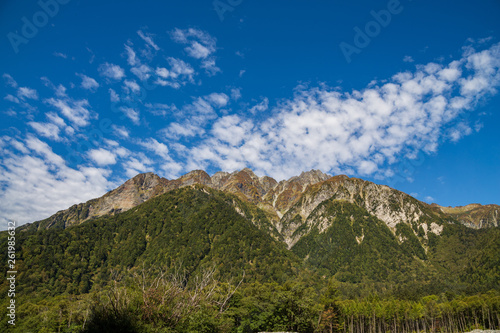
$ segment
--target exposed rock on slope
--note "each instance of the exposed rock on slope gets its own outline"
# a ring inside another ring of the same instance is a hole
[[[315,184],[308,187],[292,207],[288,210],[279,223],[278,229],[289,246],[293,246],[298,240],[310,230],[309,223],[317,223],[308,219],[311,213],[324,201],[330,199],[347,201],[365,209],[370,213],[382,221],[395,233],[397,224],[403,223],[411,226],[416,234],[421,224],[425,234],[429,231],[438,234],[442,231],[441,223],[447,222],[445,214],[440,214],[431,210],[429,206],[404,193],[383,185],[379,185],[356,178],[349,178],[343,174]],[[297,232],[300,227],[301,231]]]
[[[471,228],[478,229],[488,227],[498,227],[500,218],[500,205],[492,205],[470,204],[465,206],[453,207],[443,207],[433,203],[432,207],[441,211],[451,216],[456,219],[461,223]]]
[[[129,180],[117,188],[109,192],[102,197],[72,206],[66,210],[60,211],[47,219],[41,221],[37,226],[40,229],[53,227],[60,228],[64,228],[84,222],[90,219],[109,214],[113,214],[126,211],[142,203],[167,191],[168,180],[160,177],[152,173],[140,174]]]

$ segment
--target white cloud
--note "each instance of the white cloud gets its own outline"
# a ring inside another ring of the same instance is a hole
[[[134,124],[138,125],[140,122],[140,115],[139,111],[133,108],[129,107],[120,107],[120,109]]]
[[[234,88],[232,89],[231,90],[231,98],[236,101],[237,100],[238,100],[242,97],[241,90],[240,88]]]
[[[161,157],[166,160],[171,160],[168,147],[163,143],[158,142],[157,140],[153,138],[149,138],[149,139],[137,142],[140,143],[138,144],[152,151],[157,155]]]
[[[190,103],[183,106],[181,110],[176,113],[176,115],[181,121],[172,123],[161,131],[166,138],[175,139],[179,139],[182,137],[191,137],[200,136],[205,133],[204,127],[212,120],[216,119],[218,116],[218,110],[228,105],[229,100],[229,96],[223,93],[212,93],[208,95],[196,98]]]
[[[168,70],[165,68],[158,67],[155,72],[160,77],[165,79],[169,77],[170,74]]]
[[[16,97],[10,94],[9,94],[5,96],[4,99],[11,102],[18,104],[20,103],[20,100]]]
[[[161,49],[154,43],[152,34],[145,33],[140,30],[136,32],[138,33],[138,34],[147,44],[148,45],[157,51]]]
[[[88,157],[94,161],[98,166],[104,166],[116,164],[116,155],[110,151],[103,148],[98,148],[100,149],[93,149],[88,152]]]
[[[431,203],[435,202],[435,199],[434,198],[430,196],[426,196],[424,199],[424,201],[430,204]]]
[[[403,58],[404,63],[405,62],[412,63],[414,62],[414,60],[411,56],[407,55]]]
[[[195,72],[193,68],[187,63],[180,59],[169,57],[167,60],[171,68],[169,69],[162,67],[156,67],[155,73],[157,77],[156,84],[163,86],[169,86],[173,88],[177,89],[189,82],[190,83],[194,83],[194,78]]]
[[[38,134],[44,137],[58,141],[60,140],[59,134],[60,130],[58,126],[52,123],[29,122],[28,122],[28,125],[32,127]]]
[[[213,136],[222,142],[225,142],[232,146],[239,146],[245,138],[246,139],[251,132],[253,128],[253,124],[249,121],[245,121],[236,115],[221,117],[213,126],[212,131]]]
[[[157,116],[165,116],[174,112],[178,111],[175,105],[173,104],[167,105],[169,104],[156,103],[154,104],[149,103],[145,104],[145,106],[150,113]]]
[[[89,125],[89,120],[95,117],[93,113],[90,110],[90,106],[87,100],[60,99],[51,98],[44,101],[53,106],[57,108],[62,114],[64,116],[75,125],[79,127],[83,127]]]
[[[283,179],[312,168],[334,173],[350,171],[360,175],[387,175],[391,164],[402,158],[411,158],[418,151],[431,152],[436,151],[443,140],[456,140],[473,132],[465,119],[459,120],[461,116],[472,110],[482,96],[495,93],[500,83],[500,44],[496,44],[489,49],[479,52],[468,50],[461,59],[446,66],[434,63],[419,67],[413,72],[398,73],[389,80],[374,83],[362,90],[344,93],[333,88],[297,88],[295,98],[278,104],[266,119],[259,121],[230,116],[221,118],[215,122],[209,134],[195,147],[191,149],[188,166],[215,166],[224,170],[248,166],[261,173]],[[192,115],[188,123],[198,125],[207,122],[196,122],[196,114],[210,116],[215,114],[208,102],[204,104],[199,99],[183,110]],[[167,130],[174,133],[180,130],[171,125]],[[185,131],[190,134],[195,131]]]
[[[186,77],[191,81],[194,73],[194,69],[188,64],[182,60],[180,59],[170,57],[166,59],[168,61],[171,68],[169,74],[170,72],[170,77],[174,78],[175,79],[181,76],[185,76]]]
[[[111,88],[109,89],[110,97],[110,101],[113,102],[119,102],[120,100],[119,95]]]
[[[191,28],[185,30],[176,28],[171,32],[171,36],[174,41],[178,43],[184,44],[188,44],[185,49],[189,56],[198,59],[204,59],[216,51],[216,39],[208,34],[208,33],[200,30]]]
[[[81,87],[87,90],[94,91],[99,87],[99,83],[94,79],[90,77],[83,74],[77,73],[75,74],[78,76],[82,79]]]
[[[14,80],[12,76],[6,73],[5,72],[2,76],[4,79],[7,85],[8,85],[13,88],[17,88],[18,86],[17,82]]]
[[[226,106],[229,100],[229,98],[226,94],[222,93],[213,93],[204,97],[204,99],[208,101],[216,107],[220,108]]]
[[[201,67],[205,69],[207,74],[210,76],[213,76],[222,71],[219,67],[216,66],[215,59],[211,58],[203,61],[202,62]]]
[[[124,69],[117,65],[108,63],[107,62],[105,63],[100,65],[99,67],[99,71],[101,75],[111,79],[117,80],[121,80],[125,75]]]
[[[69,168],[60,156],[54,153],[48,145],[36,138],[30,136],[21,142],[12,138],[4,137],[7,147],[3,147],[2,164],[0,171],[0,183],[2,183],[2,190],[0,194],[0,220],[17,220],[18,225],[46,218],[60,210],[65,209],[76,203],[84,202],[92,198],[99,197],[115,185],[107,180],[111,172],[102,169],[81,167],[77,169]]]
[[[261,102],[255,105],[249,109],[250,113],[255,114],[260,113],[258,112],[263,112],[267,110],[269,105],[269,101],[267,97],[265,97]]]
[[[25,87],[20,87],[17,92],[17,94],[18,98],[22,100],[29,99],[38,100],[38,94],[36,90],[31,88]]]
[[[66,93],[66,87],[65,87],[61,84],[60,84],[57,86],[56,86],[46,77],[42,77],[41,80],[43,84],[47,87],[51,88],[55,93],[57,97],[64,98],[68,97]]]
[[[186,47],[186,50],[191,57],[198,59],[203,59],[207,57],[212,53],[215,51],[205,46],[196,41],[193,41],[190,46]]]
[[[149,159],[144,156],[143,155],[140,159],[136,158],[132,158],[124,164],[124,169],[125,167],[127,177],[131,178],[137,175],[138,174],[146,172],[154,171],[154,168],[150,165],[152,165],[152,163]]]
[[[54,52],[53,55],[57,57],[64,58],[62,59],[67,59],[67,55],[63,53],[59,52]]]
[[[170,33],[172,40],[178,43],[187,45],[184,49],[189,56],[196,59],[202,60],[201,67],[205,69],[208,75],[214,75],[221,71],[219,67],[216,66],[215,59],[212,55],[216,52],[216,39],[206,32],[196,29],[191,28],[185,30],[176,28]]]
[[[127,62],[130,66],[134,66],[140,63],[140,62],[137,58],[136,52],[128,45],[125,45],[125,49],[127,54]]]
[[[137,76],[141,81],[147,80],[151,75],[152,69],[148,66],[143,64],[137,67],[133,67],[131,70],[131,72]]]
[[[114,133],[115,134],[123,138],[129,138],[130,134],[130,132],[123,126],[112,125],[112,126]]]
[[[178,139],[181,137],[193,137],[205,133],[204,129],[198,126],[188,123],[172,123],[162,131],[166,138],[174,139]]]
[[[129,90],[135,93],[139,92],[141,89],[140,87],[135,80],[125,80],[124,83],[124,88],[126,88],[126,90]]]

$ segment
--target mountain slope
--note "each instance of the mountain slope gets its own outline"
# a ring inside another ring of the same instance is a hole
[[[309,216],[305,224],[309,229],[291,249],[297,255],[321,270],[325,270],[325,274],[334,275],[339,281],[357,283],[361,282],[363,278],[378,282],[389,281],[402,283],[408,280],[424,280],[425,267],[417,258],[422,259],[426,258],[424,249],[420,245],[418,240],[409,238],[401,241],[391,231],[388,226],[364,209],[345,200],[338,200],[330,199],[321,203]],[[410,232],[409,237],[415,237]]]
[[[461,207],[443,207],[433,203],[432,207],[454,218],[464,225],[468,227],[477,229],[491,227],[498,227],[500,222],[500,205],[489,205],[471,204]]]
[[[428,232],[439,234],[442,230],[442,224],[454,222],[453,218],[442,213],[433,211],[430,206],[404,193],[383,185],[379,185],[359,179],[340,175],[309,186],[301,195],[296,202],[285,214],[277,227],[287,243],[291,248],[310,228],[303,225],[315,222],[311,219],[307,220],[309,216],[324,200],[344,200],[356,205],[384,222],[395,235],[398,224],[403,223],[411,227],[414,233],[423,232],[426,239]]]
[[[241,277],[245,271],[246,281],[284,281],[303,266],[295,255],[287,250],[285,245],[272,237],[272,226],[263,213],[257,215],[235,196],[198,185],[167,192],[123,213],[99,218],[64,229],[52,228],[37,231],[31,230],[19,234],[17,241],[19,251],[18,270],[20,274],[18,292],[56,295],[62,293],[76,294],[88,292],[94,283],[102,284],[109,281],[111,272],[139,268],[143,263],[164,269],[180,265],[190,275],[204,267],[215,267],[222,276]],[[4,280],[0,291],[4,292],[7,285]],[[6,258],[1,264],[3,270],[6,263]],[[242,208],[237,212],[235,204]]]
[[[65,228],[73,225],[77,225],[86,221],[106,215],[113,215],[130,209],[150,199],[166,192],[168,188],[169,181],[152,173],[140,174],[129,180],[117,188],[107,193],[102,197],[90,200],[84,203],[76,204],[65,210],[61,211],[46,219],[24,227],[30,229]]]

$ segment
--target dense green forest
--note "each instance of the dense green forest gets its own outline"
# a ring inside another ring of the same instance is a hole
[[[382,222],[358,206],[342,201],[326,200],[316,210],[331,217],[331,223],[326,230],[312,229],[289,250],[264,212],[232,195],[200,186],[195,186],[169,192],[121,214],[97,219],[65,229],[53,228],[37,231],[27,228],[16,233],[17,250],[16,327],[10,327],[6,314],[8,285],[5,278],[0,284],[1,302],[0,330],[23,332],[248,332],[271,331],[320,332],[460,332],[475,328],[500,328],[500,228],[475,230],[453,224],[445,224],[441,236],[419,233],[419,226],[397,225],[396,235]],[[0,233],[0,247],[7,249],[7,233]],[[7,272],[7,255],[3,250],[0,267]]]

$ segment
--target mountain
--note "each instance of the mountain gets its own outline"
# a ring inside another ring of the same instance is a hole
[[[28,229],[64,228],[82,223],[91,219],[107,215],[112,215],[126,211],[154,197],[173,190],[195,184],[200,184],[235,195],[264,209],[275,222],[279,220],[279,216],[308,185],[330,177],[316,170],[307,173],[303,173],[298,177],[294,177],[287,181],[278,182],[268,176],[258,177],[249,168],[231,173],[219,172],[210,177],[205,171],[195,170],[174,180],[168,180],[151,173],[140,174],[127,181],[122,185],[99,198],[93,199],[86,202],[74,205],[67,209],[59,212],[48,218],[23,227]],[[273,208],[275,203],[277,208]]]
[[[59,212],[48,218],[26,227],[31,228],[36,227],[37,229],[58,228],[64,228],[82,223],[91,219],[100,217],[106,215],[112,215],[126,211],[150,199],[168,191],[168,187],[169,181],[152,173],[140,174],[133,178],[127,181],[122,185],[99,198],[93,199],[86,202],[74,205],[67,209]]]
[[[140,174],[102,197],[73,206],[46,219],[20,228],[25,231],[34,232],[43,230],[64,229],[92,222],[110,221],[115,216],[120,219],[127,216],[135,221],[152,214],[145,212],[133,217],[139,206],[153,209],[157,199],[184,188],[199,191],[219,198],[226,195],[225,203],[255,227],[286,247],[300,261],[308,267],[321,271],[323,275],[334,276],[341,281],[360,281],[364,279],[375,281],[403,281],[412,276],[427,280],[431,273],[443,267],[440,252],[454,252],[443,245],[439,252],[435,249],[441,238],[452,237],[450,242],[466,242],[463,237],[469,234],[459,228],[485,229],[498,227],[498,205],[485,206],[475,205],[453,208],[429,205],[390,187],[343,175],[329,176],[316,169],[279,182],[267,176],[257,177],[250,168],[231,173],[219,172],[210,177],[205,171],[195,170],[173,181],[162,178],[152,173]],[[367,260],[377,262],[376,266],[366,264]],[[462,277],[465,273],[461,269],[457,269]],[[401,276],[400,269],[408,274]],[[478,246],[478,254],[483,250]],[[457,230],[452,226],[460,226]]]
[[[41,228],[49,219],[23,229],[17,240],[21,251],[19,270],[23,272],[23,285],[30,290],[55,290],[62,292],[63,281],[74,281],[70,293],[89,291],[93,281],[107,281],[110,271],[137,268],[142,263],[169,267],[174,263],[180,263],[191,273],[213,264],[221,274],[228,275],[245,271],[248,279],[265,281],[272,280],[286,281],[286,277],[310,270],[345,283],[373,282],[398,285],[429,283],[438,271],[454,271],[451,282],[483,281],[482,287],[498,285],[497,271],[500,266],[500,259],[492,253],[500,249],[500,229],[494,228],[477,230],[465,227],[443,213],[435,212],[430,206],[392,188],[345,176],[337,176],[313,183],[324,175],[314,172],[275,184],[273,190],[265,191],[266,179],[252,176],[249,169],[220,177],[215,182],[203,172],[192,173],[173,181],[166,181],[152,174],[139,175],[101,198],[95,199],[55,215],[54,224]],[[274,216],[258,206],[274,207],[282,195],[289,196],[288,209],[280,220],[273,220]],[[89,208],[81,224],[62,224],[64,217],[74,217],[78,207]],[[50,275],[62,277],[59,284],[47,279]],[[481,276],[470,277],[476,272],[482,272]],[[110,208],[110,213],[96,217]]]
[[[23,281],[19,291],[55,294],[64,292],[75,293],[87,292],[94,281],[107,281],[111,271],[135,267],[144,262],[161,267],[181,265],[190,276],[204,267],[217,267],[220,274],[240,276],[245,270],[247,279],[274,280],[284,281],[284,276],[294,274],[292,267],[301,265],[300,260],[276,239],[276,233],[264,214],[259,214],[246,203],[235,196],[200,185],[190,185],[155,197],[125,212],[93,219],[81,224],[63,229],[53,228],[38,230],[27,230],[19,235],[17,240],[23,257],[18,264],[18,270],[23,273]],[[50,281],[43,276],[59,277]],[[68,286],[62,281],[73,281]]]
[[[168,180],[151,173],[140,174],[101,197],[71,207],[43,220],[24,227],[26,229],[64,228],[106,215],[112,215],[126,211],[154,197],[173,190],[195,184],[199,184],[231,194],[262,209],[290,247],[309,229],[302,224],[309,225],[308,216],[322,201],[329,199],[346,200],[365,209],[371,214],[383,221],[395,233],[397,224],[404,223],[411,226],[416,234],[421,227],[425,236],[429,232],[437,234],[441,232],[443,223],[460,223],[472,228],[485,228],[498,226],[500,206],[494,205],[483,206],[476,204],[460,207],[442,207],[435,204],[429,205],[390,187],[342,175],[332,177],[317,170],[312,170],[279,182],[267,176],[258,177],[248,168],[233,173],[219,172],[210,177],[205,171],[196,170],[173,180]],[[296,232],[300,226],[300,232]]]
[[[496,223],[498,206],[473,205],[455,209],[429,205],[390,187],[343,175],[330,176],[315,170],[278,182],[269,177],[258,177],[249,168],[231,173],[219,172],[210,177],[205,171],[193,171],[175,180],[168,180],[151,173],[138,175],[100,198],[73,206],[44,220],[20,227],[16,231],[16,292],[19,296],[19,318],[25,319],[17,331],[38,331],[41,324],[48,331],[72,331],[98,319],[100,303],[115,312],[121,306],[128,309],[124,316],[151,325],[149,332],[158,331],[156,325],[178,325],[169,319],[177,304],[192,304],[197,317],[182,313],[184,324],[200,321],[207,325],[230,305],[234,309],[228,312],[234,331],[254,332],[287,329],[281,324],[297,320],[305,325],[297,331],[310,333],[319,322],[321,310],[336,311],[351,328],[371,322],[375,316],[385,323],[405,326],[408,322],[395,323],[392,308],[401,307],[401,319],[412,309],[417,311],[416,320],[427,318],[422,327],[430,323],[439,324],[435,311],[466,317],[461,325],[472,325],[482,310],[497,311],[500,298],[495,291],[500,290],[500,229]],[[191,303],[202,291],[217,299],[217,303]],[[228,331],[205,326],[189,329],[178,327],[177,331]],[[0,270],[9,271],[6,251],[0,254]],[[0,233],[0,247],[8,248],[7,230]],[[243,290],[228,301],[224,294],[231,295],[240,282]],[[0,284],[0,293],[6,294],[10,286],[5,278]],[[366,306],[363,314],[353,319],[352,312]],[[490,303],[485,307],[476,301],[485,295]],[[480,295],[464,305],[462,296]],[[173,290],[181,298],[163,299]],[[3,309],[8,307],[8,299],[0,302]],[[8,327],[5,314],[0,327]],[[464,311],[453,313],[457,303]],[[379,298],[387,300],[383,307],[379,306]],[[145,288],[146,282],[157,287]],[[110,331],[102,328],[93,331]]]
[[[465,206],[451,207],[443,207],[433,203],[432,207],[454,218],[467,227],[478,229],[492,227],[498,227],[500,219],[500,206],[492,204],[491,205],[471,204]]]

